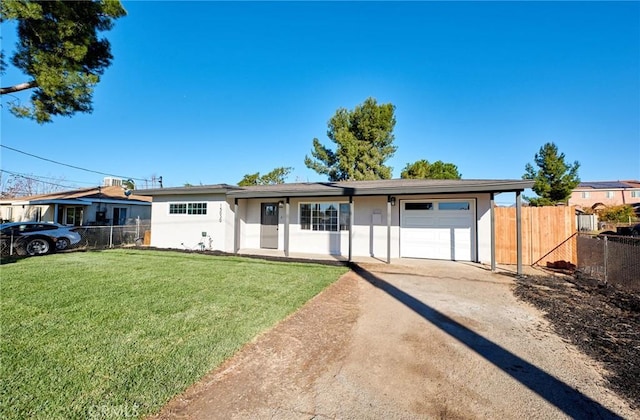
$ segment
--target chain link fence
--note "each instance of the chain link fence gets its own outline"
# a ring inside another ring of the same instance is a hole
[[[118,247],[138,246],[149,245],[148,241],[151,228],[151,220],[135,219],[130,224],[109,226],[82,226],[72,229],[81,236],[81,240],[77,243],[73,244],[66,249],[70,250],[85,250],[104,249]],[[4,257],[15,255],[20,256],[28,255],[25,246],[27,237],[18,236],[16,237],[3,237],[1,242],[0,255]],[[52,245],[50,249],[54,249]]]
[[[605,284],[612,284],[629,290],[640,291],[640,238],[614,235],[593,235],[580,233],[577,237],[577,260],[576,275],[585,278],[593,279]]]
[[[150,220],[137,219],[134,224],[111,226],[83,226],[75,229],[81,236],[81,241],[77,244],[71,247],[71,249],[103,249],[116,247],[137,246],[145,245],[145,236],[146,232],[150,232],[151,224]]]

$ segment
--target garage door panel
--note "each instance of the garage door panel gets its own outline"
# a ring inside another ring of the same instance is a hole
[[[407,210],[403,207],[401,226],[401,257],[422,258],[471,261],[472,257],[473,214],[471,203],[469,203],[469,210],[434,210],[440,206],[425,211]]]

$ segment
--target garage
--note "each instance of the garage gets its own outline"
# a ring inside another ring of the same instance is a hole
[[[402,200],[401,204],[401,218],[400,249],[401,257],[469,261],[475,260],[474,244],[475,230],[475,208],[473,200]]]

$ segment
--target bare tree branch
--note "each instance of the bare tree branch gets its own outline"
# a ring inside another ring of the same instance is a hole
[[[0,88],[0,95],[8,94],[25,90],[31,89],[38,86],[38,83],[34,80],[32,81],[18,84],[13,86]]]

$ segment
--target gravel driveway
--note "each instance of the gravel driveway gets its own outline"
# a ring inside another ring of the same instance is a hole
[[[539,311],[513,297],[513,280],[473,264],[427,261],[414,265],[361,264],[290,317],[246,346],[235,356],[167,405],[156,418],[290,418],[294,419],[355,418],[448,418],[452,419],[483,418],[529,419],[534,418],[639,418],[640,414],[607,388],[599,365],[553,333]]]

